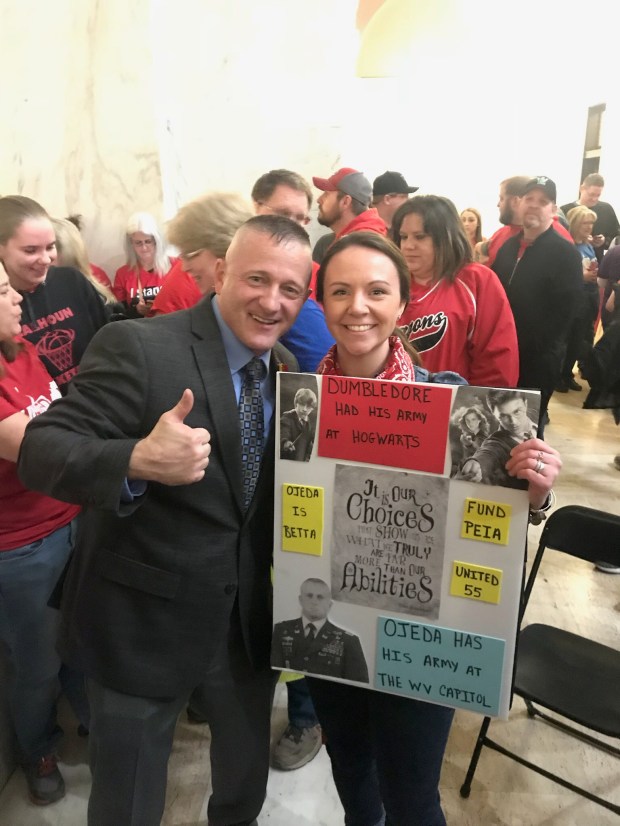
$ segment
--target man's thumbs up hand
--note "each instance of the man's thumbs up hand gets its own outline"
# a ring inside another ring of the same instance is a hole
[[[180,400],[175,406],[175,407],[163,414],[160,420],[163,419],[172,423],[176,423],[183,424],[185,419],[189,414],[193,408],[194,400],[193,392],[188,388],[183,393]]]
[[[127,479],[140,479],[146,481],[154,481],[169,485],[182,485],[197,482],[203,478],[209,461],[210,448],[210,434],[205,428],[191,428],[183,422],[193,408],[194,398],[191,389],[186,389],[175,406],[162,414],[150,434],[137,443],[131,455]]]

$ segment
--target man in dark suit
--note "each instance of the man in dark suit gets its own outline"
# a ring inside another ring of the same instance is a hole
[[[280,622],[275,625],[272,644],[272,664],[276,667],[297,670],[316,674],[368,683],[369,679],[367,666],[359,638],[330,622],[327,618],[332,602],[328,585],[322,579],[308,578],[301,584],[299,600],[302,610],[301,618]]]
[[[189,310],[157,318],[109,325],[93,340],[67,396],[25,434],[19,470],[29,486],[86,507],[81,534],[64,586],[60,648],[64,660],[87,673],[92,710],[90,753],[93,783],[89,806],[89,826],[157,826],[163,813],[167,766],[176,720],[191,694],[211,726],[212,795],[208,807],[209,826],[254,824],[264,800],[268,773],[270,713],[275,678],[268,665],[271,633],[270,561],[272,549],[275,374],[279,364],[296,369],[295,360],[275,343],[294,321],[307,295],[312,260],[306,231],[287,218],[271,215],[253,218],[239,229],[216,275],[216,292]]]

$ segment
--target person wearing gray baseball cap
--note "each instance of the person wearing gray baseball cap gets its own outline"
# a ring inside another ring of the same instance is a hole
[[[408,199],[410,194],[415,193],[419,188],[408,184],[405,178],[401,173],[394,171],[387,171],[373,180],[372,203],[389,229],[392,223],[393,216],[398,208]]]
[[[351,168],[341,168],[328,178],[313,177],[313,184],[323,192],[317,202],[319,207],[318,222],[324,226],[329,227],[336,235],[336,239],[356,231],[373,231],[383,235],[387,235],[387,227],[375,208],[370,207],[372,189],[369,180],[360,172]]]

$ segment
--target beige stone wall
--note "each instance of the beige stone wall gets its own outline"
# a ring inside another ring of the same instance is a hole
[[[1,0],[2,44],[0,51],[0,75],[2,79],[2,116],[0,120],[0,193],[22,193],[38,199],[52,214],[62,216],[75,211],[85,215],[91,259],[112,271],[121,263],[121,228],[138,199],[142,209],[161,213],[162,186],[155,118],[155,99],[151,81],[153,72],[148,23],[151,3],[147,0],[105,0],[59,0],[51,5],[32,0],[17,3]]]

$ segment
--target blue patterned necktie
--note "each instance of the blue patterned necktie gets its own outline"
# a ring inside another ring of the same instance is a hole
[[[259,474],[264,436],[264,418],[263,403],[260,385],[265,372],[265,364],[258,358],[254,358],[244,367],[244,377],[239,402],[239,412],[242,441],[243,486],[245,510],[251,501]]]

